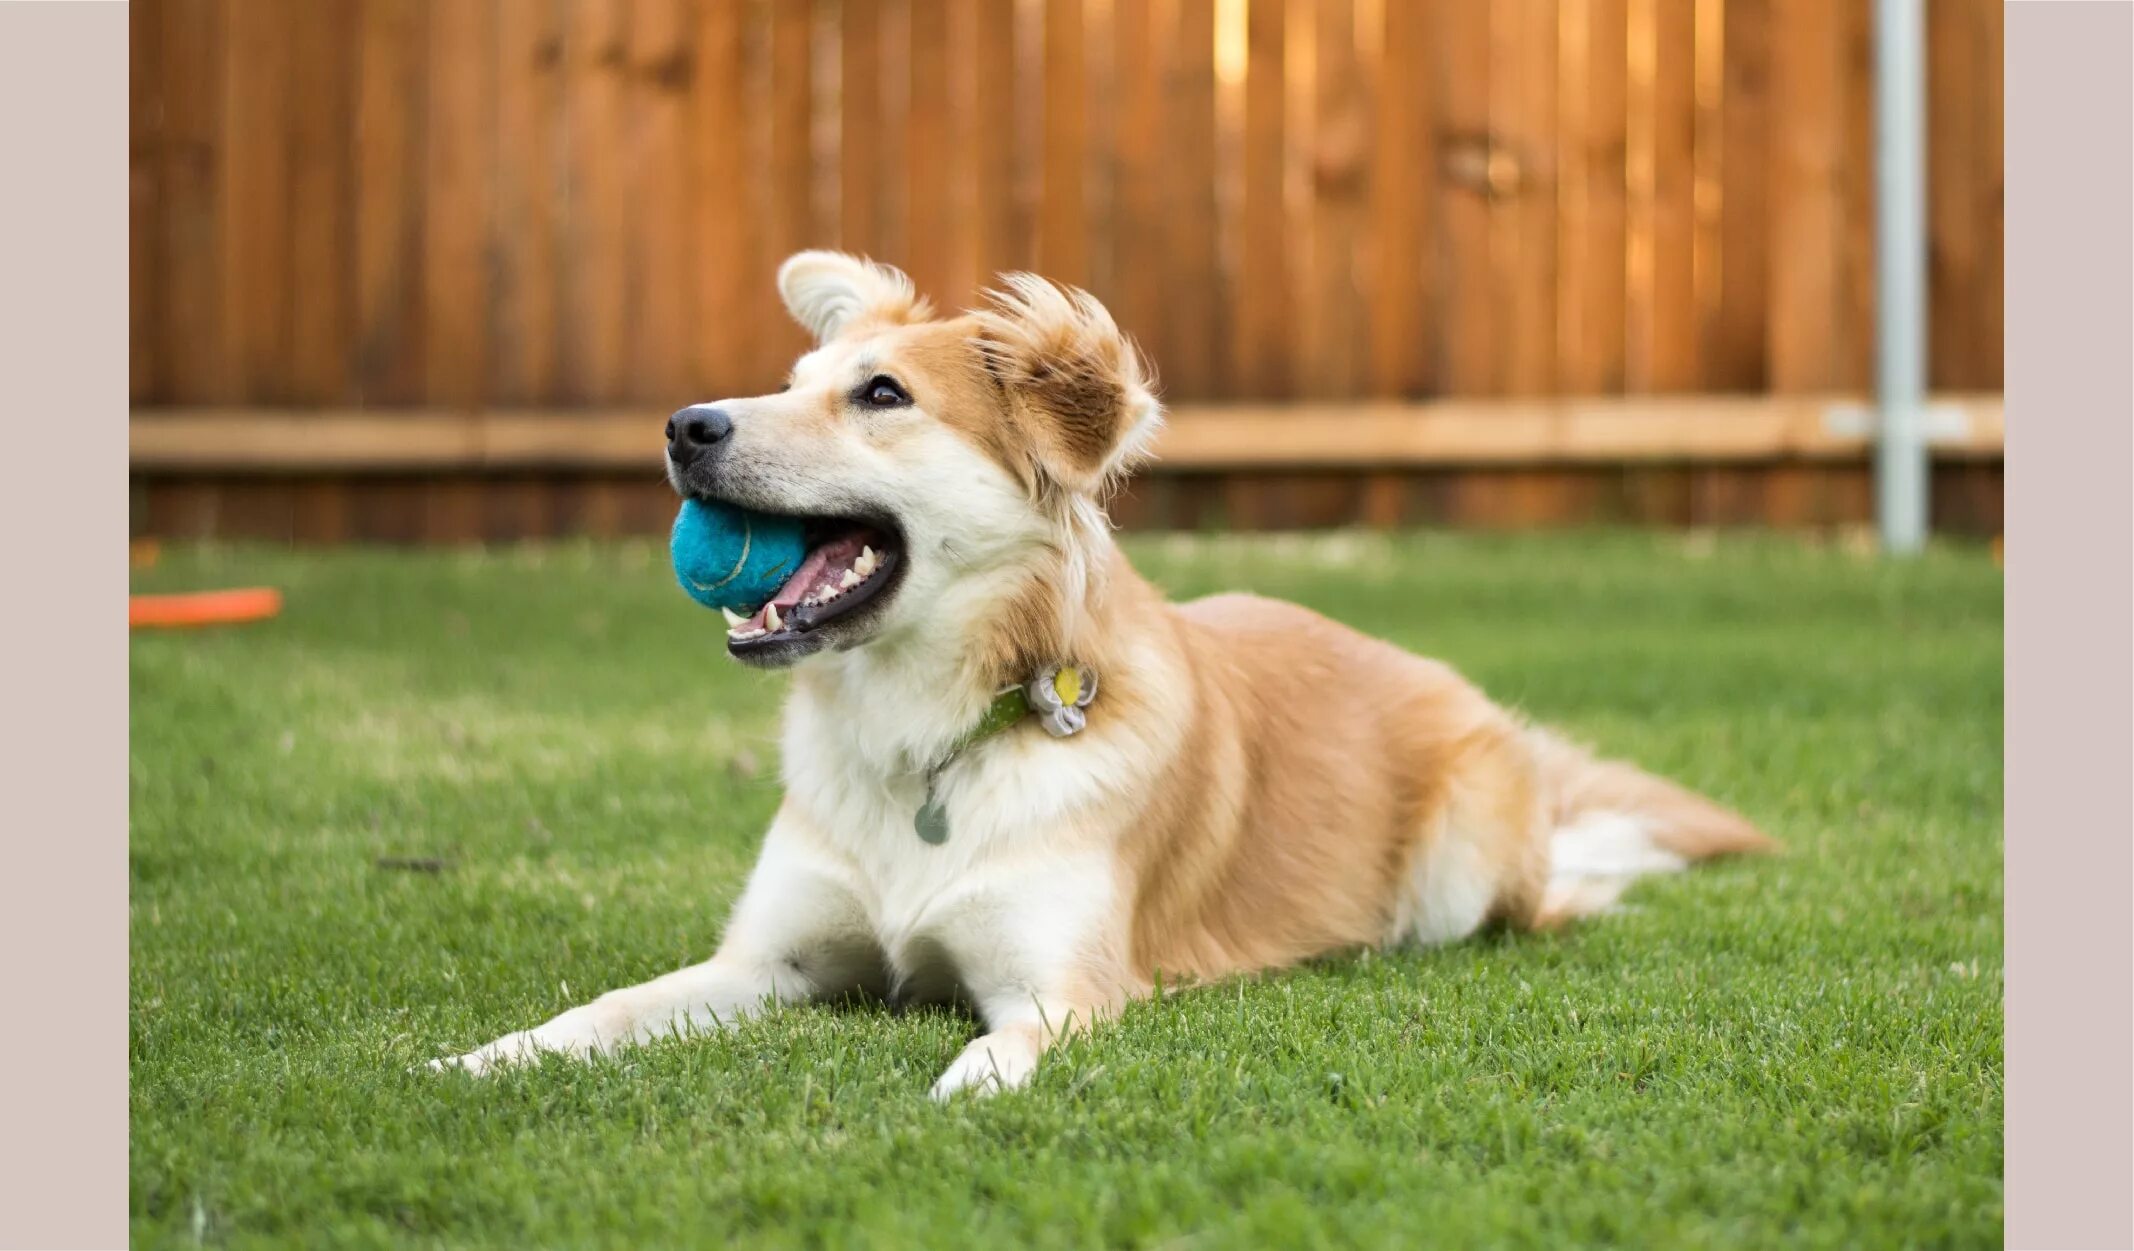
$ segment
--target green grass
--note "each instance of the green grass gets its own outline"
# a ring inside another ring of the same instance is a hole
[[[947,1011],[895,1016],[862,1006],[786,1010],[716,1038],[658,1045],[582,1067],[558,1061],[484,1081],[409,1068],[709,953],[777,799],[774,725],[783,681],[726,662],[717,622],[676,593],[653,545],[442,554],[181,550],[135,580],[136,589],[275,583],[289,596],[280,621],[231,631],[136,637],[131,654],[132,1213],[139,1245],[766,1246],[1033,1245],[1999,1246],[2002,1195],[2001,576],[1979,550],[1943,549],[1902,567],[1786,539],[1567,538],[1148,539],[1131,545],[1144,570],[1178,596],[1244,587],[1295,599],[1454,663],[1502,700],[1735,804],[1789,844],[1789,854],[1641,884],[1630,912],[1563,933],[1361,958],[1161,998],[1049,1058],[1026,1093],[942,1109],[925,1092],[973,1028]],[[441,857],[438,873],[380,867],[384,857]]]

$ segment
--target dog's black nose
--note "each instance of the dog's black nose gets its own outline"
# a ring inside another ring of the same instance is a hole
[[[665,429],[669,456],[677,465],[686,466],[731,434],[733,421],[722,409],[707,405],[695,405],[679,410],[669,420]]]

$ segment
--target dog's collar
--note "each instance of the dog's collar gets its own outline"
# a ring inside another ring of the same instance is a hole
[[[1019,724],[1024,718],[1035,714],[1046,732],[1056,738],[1070,737],[1086,726],[1086,711],[1096,695],[1097,679],[1094,669],[1069,663],[1046,666],[1027,682],[1001,689],[978,720],[925,774],[925,793],[915,818],[914,829],[923,841],[936,845],[946,842],[948,831],[946,807],[937,790],[938,776],[968,749]]]

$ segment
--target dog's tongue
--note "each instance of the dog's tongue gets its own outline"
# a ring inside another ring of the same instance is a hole
[[[808,552],[799,568],[777,591],[770,602],[777,605],[781,612],[798,604],[830,563],[832,550],[837,544],[833,543],[812,549]]]
[[[782,619],[790,618],[790,610],[798,606],[819,583],[836,578],[859,558],[867,535],[856,532],[829,541],[809,550],[801,565],[753,617],[752,624],[758,628],[767,628],[767,610],[774,606]]]

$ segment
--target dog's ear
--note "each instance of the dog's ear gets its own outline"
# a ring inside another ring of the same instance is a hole
[[[1030,438],[1039,470],[1058,485],[1082,494],[1099,495],[1143,461],[1162,423],[1162,408],[1151,390],[1140,355],[1099,301],[1080,289],[1062,288],[1030,273],[1003,274],[1004,288],[986,293],[990,306],[973,314],[979,330],[974,340],[995,380],[1005,389],[1019,425]]]
[[[899,323],[926,320],[930,311],[907,276],[899,270],[839,252],[812,249],[794,254],[779,269],[777,280],[782,299],[794,319],[821,343],[834,338],[861,317]]]

